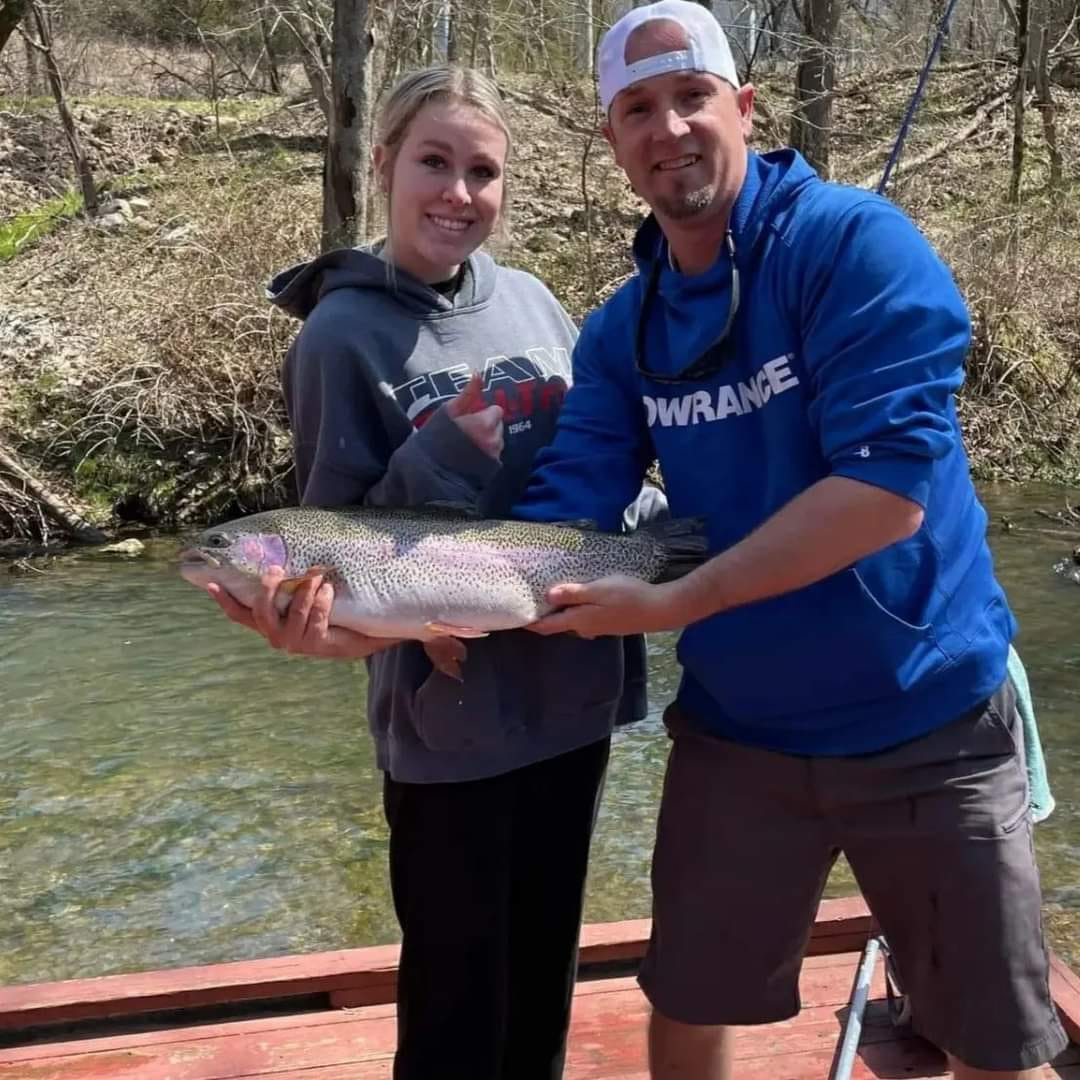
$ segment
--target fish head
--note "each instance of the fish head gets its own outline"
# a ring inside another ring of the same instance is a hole
[[[193,545],[180,553],[180,573],[188,582],[202,588],[212,583],[219,584],[242,602],[255,595],[260,577],[273,566],[281,567],[288,573],[290,569],[288,548],[282,534],[249,527],[241,523],[226,524],[203,531]]]

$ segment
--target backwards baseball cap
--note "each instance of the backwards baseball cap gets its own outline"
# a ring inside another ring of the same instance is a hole
[[[597,56],[599,92],[601,107],[606,114],[617,94],[633,84],[652,77],[679,71],[707,72],[725,80],[738,90],[739,82],[729,42],[716,19],[707,8],[690,0],[660,0],[654,3],[632,9],[614,23],[601,39]],[[686,34],[687,48],[662,53],[629,63],[624,59],[629,36],[638,28],[653,20],[669,20],[678,24]]]

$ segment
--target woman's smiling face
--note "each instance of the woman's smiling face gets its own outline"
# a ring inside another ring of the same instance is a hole
[[[383,145],[375,147],[375,167],[389,196],[390,255],[394,263],[425,282],[432,283],[452,278],[463,261],[491,235],[502,209],[508,142],[503,131],[479,111],[458,101],[428,103],[417,113],[392,158]]]

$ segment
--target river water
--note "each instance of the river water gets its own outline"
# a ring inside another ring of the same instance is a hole
[[[363,721],[363,666],[277,656],[254,635],[228,623],[211,602],[175,574],[176,540],[154,541],[144,557],[129,562],[87,555],[53,561],[44,573],[0,574],[0,983],[53,980],[381,943],[397,938],[385,869],[387,839],[372,752]],[[1080,958],[1080,585],[1056,570],[1079,540],[1036,531],[1056,527],[1033,512],[1063,508],[1065,491],[1029,486],[984,488],[998,568],[1022,627],[1018,642],[1032,685],[1058,809],[1036,832],[1049,939],[1072,964]],[[670,635],[652,639],[650,719],[617,735],[592,860],[585,918],[596,922],[648,915],[648,864],[666,750],[658,715],[677,681]],[[830,880],[829,895],[850,894],[855,886],[842,864]],[[1002,514],[1016,523],[1010,532],[1000,527]]]

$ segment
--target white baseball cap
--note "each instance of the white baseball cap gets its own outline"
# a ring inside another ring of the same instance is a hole
[[[722,28],[709,9],[691,0],[660,0],[654,3],[632,9],[614,23],[601,39],[597,56],[599,92],[601,107],[606,114],[617,93],[636,83],[651,77],[678,71],[707,72],[725,80],[738,90],[739,82],[731,48]],[[688,44],[685,49],[662,53],[628,64],[625,59],[626,44],[631,32],[646,23],[658,19],[670,20],[678,24],[685,32]]]

